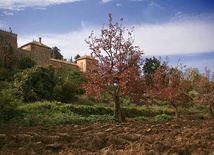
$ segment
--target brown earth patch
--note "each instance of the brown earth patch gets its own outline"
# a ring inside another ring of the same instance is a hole
[[[28,127],[20,126],[0,126],[0,155],[20,154],[41,155],[53,155],[57,154],[62,155],[119,155],[123,154],[128,155],[173,155],[214,155],[214,119],[192,119],[184,120],[179,119],[167,122],[147,122],[143,123],[137,122],[129,122],[118,124],[90,125],[63,125],[41,126]]]

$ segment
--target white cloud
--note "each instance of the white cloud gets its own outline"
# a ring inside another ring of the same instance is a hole
[[[197,17],[192,18],[188,17],[188,20],[182,19],[174,20],[168,23],[157,24],[151,25],[153,24],[145,24],[137,25],[135,29],[135,44],[140,46],[144,51],[148,55],[167,55],[178,54],[197,53],[214,51],[214,46],[213,42],[214,38],[214,20],[201,20],[201,18],[195,18]]]
[[[112,0],[102,0],[102,3],[107,3],[111,1],[114,1]]]
[[[3,14],[6,15],[10,15],[10,16],[14,15],[14,12],[10,11],[3,11]]]
[[[64,3],[67,3],[80,1],[82,0],[1,0],[0,3],[0,9],[8,10],[19,11],[24,9],[28,7],[43,9],[48,6],[53,5]]]
[[[116,5],[117,7],[121,7],[123,5],[121,3],[117,3]]]
[[[201,16],[198,19],[197,17],[191,18],[189,16],[187,21],[186,18],[174,20],[167,23],[157,24],[141,24],[135,26],[135,45],[138,45],[144,51],[146,56],[154,56],[169,55],[167,56],[178,54],[180,55],[185,54],[197,53],[210,52],[214,51],[214,46],[213,42],[214,38],[214,20],[210,20],[213,18],[202,18],[203,19],[210,19],[208,20],[201,20]],[[100,36],[101,25],[98,27],[90,23],[82,22],[82,28],[77,31],[71,31],[70,33],[58,34],[41,34],[31,35],[27,34],[22,36],[18,36],[18,45],[20,46],[29,42],[41,36],[43,43],[51,47],[56,46],[60,49],[62,54],[66,58],[74,57],[76,54],[85,55],[85,54],[89,55],[91,51],[89,50],[87,45],[84,40],[90,35],[92,30],[95,32],[95,36]],[[125,20],[124,25],[125,27]]]
[[[18,36],[18,45],[19,47],[34,40],[38,40],[39,37],[42,37],[42,43],[43,43],[48,46],[51,47],[57,46],[61,51],[61,53],[65,58],[70,59],[71,55],[73,58],[78,54],[82,55],[80,56],[86,55],[90,55],[90,51],[88,47],[88,46],[84,40],[88,38],[88,37],[91,33],[92,29],[97,35],[97,30],[99,30],[98,28],[94,27],[93,28],[89,26],[91,24],[87,23],[88,27],[86,27],[85,22],[82,22],[83,27],[80,30],[62,34],[46,33],[38,35],[38,33],[36,34],[30,34],[32,35],[27,34],[22,36]]]
[[[149,3],[149,7],[155,9],[161,9],[162,11],[163,7],[162,6],[152,1]]]

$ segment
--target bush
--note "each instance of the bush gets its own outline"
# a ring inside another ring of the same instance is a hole
[[[139,117],[132,118],[136,121],[144,122],[149,120],[148,119],[148,118],[143,116],[139,116]]]
[[[12,119],[20,116],[20,114],[18,110],[17,109],[17,108],[20,104],[20,100],[19,100],[15,98],[14,99],[13,93],[11,89],[4,89],[6,90],[1,90],[0,93],[0,123],[6,123],[10,121]]]
[[[0,91],[5,89],[9,89],[11,87],[11,83],[9,82],[4,81],[0,81]]]
[[[155,119],[157,121],[161,120],[164,121],[168,121],[173,119],[173,117],[169,115],[165,114],[163,114],[155,116],[154,120]]]
[[[75,124],[96,123],[111,123],[115,122],[115,119],[113,115],[105,114],[103,114],[107,111],[101,111],[102,107],[98,108],[94,108],[94,110],[92,106],[73,106],[70,104],[65,104],[57,102],[49,102],[45,101],[47,102],[39,102],[31,103],[24,105],[23,105],[18,108],[20,113],[22,113],[22,118],[19,120],[22,125],[34,126],[35,125],[59,124]],[[84,112],[84,111],[88,111],[89,112]]]
[[[86,118],[70,111],[68,108],[69,105],[64,104],[57,102],[50,102],[44,101],[46,102],[38,102],[26,104],[19,107],[19,111],[22,112],[23,116],[20,122],[22,125],[26,125],[30,126],[39,125],[58,124],[81,124],[89,122],[88,118]]]
[[[115,123],[116,121],[115,117],[111,115],[106,114],[104,115],[91,115],[88,117],[90,122],[93,123],[100,124],[111,123]]]
[[[83,116],[87,117],[91,115],[113,115],[113,108],[109,107],[105,107],[97,105],[89,106],[91,105],[68,105],[70,106],[66,108],[69,108],[70,111]]]
[[[14,80],[14,75],[19,71],[15,69],[11,69],[1,68],[0,66],[0,81],[9,81],[10,82]]]
[[[51,66],[45,67],[41,67],[37,66],[30,69],[27,69],[22,72],[17,74],[15,78],[14,85],[17,96],[21,97],[23,98],[25,102],[32,102],[46,100],[53,100],[53,95],[54,89],[56,85],[56,78],[54,75],[54,68]]]
[[[70,103],[76,101],[77,99],[76,94],[77,96],[77,90],[75,86],[76,85],[71,84],[73,83],[67,82],[66,81],[64,82],[63,83],[56,86],[54,91],[54,95],[53,95],[55,100],[61,102],[66,103]]]
[[[20,59],[18,63],[18,68],[23,70],[29,68],[31,68],[36,65],[36,62],[30,58],[28,57],[24,57]]]

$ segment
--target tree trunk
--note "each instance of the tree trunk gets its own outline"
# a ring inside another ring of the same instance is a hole
[[[178,118],[179,116],[178,107],[176,106],[174,106],[175,112],[175,118]]]
[[[125,122],[125,120],[126,122],[125,115],[122,111],[120,105],[119,97],[115,97],[114,108],[114,115],[116,119],[120,122]]]
[[[214,117],[214,104],[212,106],[211,104],[209,108],[210,110],[211,116]]]

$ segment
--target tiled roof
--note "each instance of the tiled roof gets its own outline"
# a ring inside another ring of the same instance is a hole
[[[51,58],[50,61],[53,61],[62,63],[71,65],[79,67],[78,66],[78,65],[74,63],[69,62],[57,59],[55,59]]]
[[[33,42],[30,42],[22,46],[21,47],[21,48],[28,45],[32,44],[40,46],[47,48],[52,48],[42,43],[35,41],[31,41]]]
[[[94,59],[90,56],[85,56],[87,55],[83,56],[77,59],[77,60],[88,59]]]

